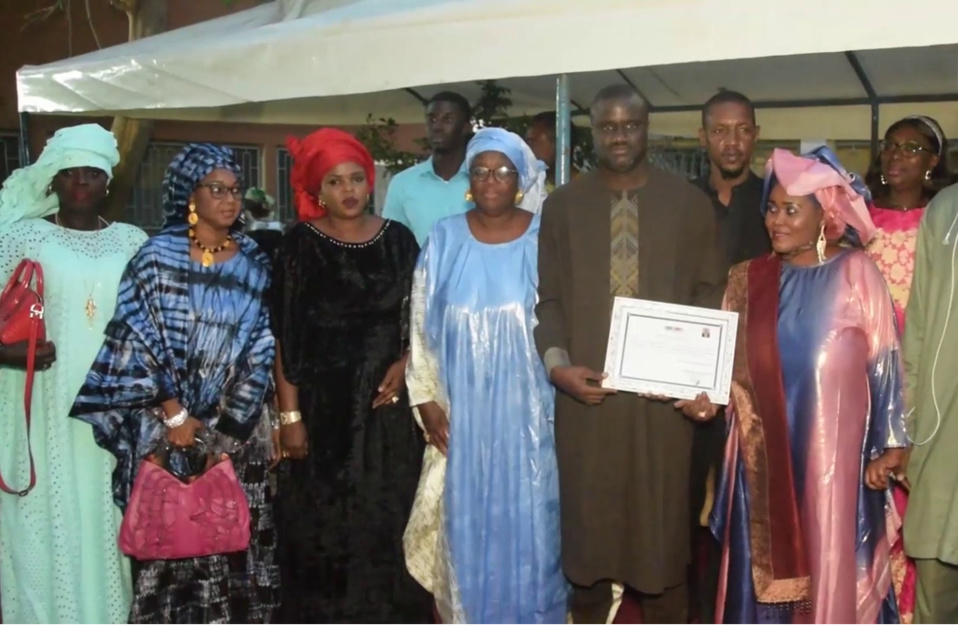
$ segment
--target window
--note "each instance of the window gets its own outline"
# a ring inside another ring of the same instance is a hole
[[[13,171],[21,166],[20,161],[20,146],[19,135],[15,133],[5,133],[0,133],[0,182],[4,181]]]
[[[151,143],[141,164],[139,174],[127,212],[130,222],[152,234],[157,232],[163,225],[162,192],[162,182],[166,169],[175,156],[183,149],[186,143],[156,142]],[[261,163],[259,147],[229,145],[233,150],[242,172],[243,184],[247,186],[259,186]]]

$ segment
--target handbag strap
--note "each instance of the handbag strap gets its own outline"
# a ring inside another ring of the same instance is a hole
[[[41,303],[45,301],[44,288],[44,279],[42,266],[37,262],[32,261],[33,276],[35,280],[35,290],[41,301]],[[40,321],[42,324],[42,309],[40,315]],[[29,282],[27,284],[29,287]]]
[[[14,494],[24,498],[35,486],[37,481],[34,458],[30,438],[31,428],[32,396],[35,373],[37,344],[40,325],[43,321],[44,309],[42,302],[43,295],[42,272],[37,264],[33,267],[37,271],[38,293],[41,302],[30,307],[30,334],[28,342],[26,377],[24,396],[24,406],[28,452],[30,467],[30,480],[26,489],[16,491],[9,486],[0,474],[0,490],[9,494]]]
[[[23,259],[18,265],[4,289],[0,295],[0,301],[2,301],[17,287],[29,288],[35,269],[40,266],[29,259]],[[40,295],[42,298],[42,275],[39,280],[41,290]]]

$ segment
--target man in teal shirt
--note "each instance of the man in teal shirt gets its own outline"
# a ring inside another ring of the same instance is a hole
[[[430,99],[426,107],[426,127],[432,154],[428,160],[402,171],[392,179],[387,190],[382,216],[404,224],[414,233],[420,245],[424,243],[434,223],[444,217],[465,212],[472,206],[465,197],[469,187],[469,176],[465,168],[466,146],[472,134],[471,107],[463,96],[451,92],[441,92]]]

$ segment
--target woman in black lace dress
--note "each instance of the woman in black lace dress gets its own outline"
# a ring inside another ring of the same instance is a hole
[[[350,134],[326,128],[301,141],[289,142],[294,161],[292,176],[300,222],[286,234],[274,282],[274,322],[280,357],[277,371],[284,461],[278,491],[277,512],[282,578],[281,622],[431,623],[431,598],[406,572],[401,543],[418,480],[425,443],[411,415],[404,383],[408,330],[406,321],[412,273],[419,250],[413,234],[401,224],[370,215],[367,210],[374,172],[371,156]]]

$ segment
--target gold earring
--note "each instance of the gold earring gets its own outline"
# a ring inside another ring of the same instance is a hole
[[[825,235],[825,226],[824,221],[821,226],[820,233],[816,243],[816,250],[819,264],[824,263],[826,259],[825,256],[825,251],[827,243]]]
[[[472,202],[474,198],[472,193],[471,190],[466,192],[465,196],[465,200],[468,202]]]
[[[524,197],[523,191],[519,190],[516,195],[515,200],[515,205],[518,206],[521,202]]]
[[[189,213],[187,219],[189,225],[194,226],[198,223],[199,219],[196,210],[196,206],[195,201],[190,201],[188,209],[189,209]]]

